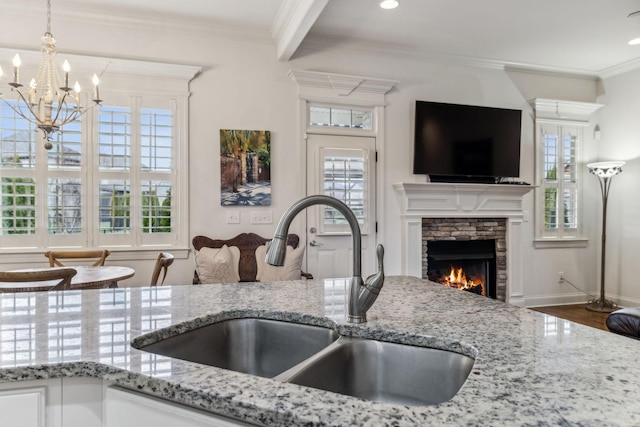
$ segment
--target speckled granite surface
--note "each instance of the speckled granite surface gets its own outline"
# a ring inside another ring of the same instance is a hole
[[[130,388],[256,424],[271,425],[508,425],[623,426],[640,425],[640,368],[637,363],[640,345],[637,341],[413,278],[390,276],[369,314],[369,323],[359,326],[348,325],[345,320],[346,281],[321,281],[115,289],[29,294],[0,294],[0,381],[16,381],[65,376],[86,376],[102,378]],[[476,354],[476,362],[468,379],[454,399],[440,405],[407,407],[369,402],[336,394],[151,354],[129,346],[131,339],[156,331],[172,334],[172,325],[179,329],[236,317],[260,317],[289,320],[335,328],[341,334],[424,345]]]

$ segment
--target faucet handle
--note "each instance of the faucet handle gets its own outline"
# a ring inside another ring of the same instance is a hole
[[[376,253],[378,265],[377,270],[381,273],[384,269],[383,263],[384,253],[384,248],[382,244],[378,244],[376,249]]]
[[[377,263],[377,272],[368,277],[365,281],[365,287],[371,291],[377,294],[382,287],[384,282],[384,267],[383,263],[384,253],[384,248],[382,244],[378,244],[376,249]]]

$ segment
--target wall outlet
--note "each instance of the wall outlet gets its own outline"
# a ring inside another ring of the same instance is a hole
[[[564,272],[562,271],[558,271],[559,278],[558,283],[560,284],[564,283]]]
[[[261,211],[257,212],[251,212],[251,223],[254,224],[272,224],[273,222],[273,216],[272,211]]]
[[[226,212],[226,223],[229,224],[239,224],[240,222],[240,211],[238,210],[231,210]]]

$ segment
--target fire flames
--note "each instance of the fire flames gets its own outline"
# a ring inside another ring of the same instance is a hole
[[[465,290],[480,294],[486,296],[485,285],[483,280],[479,279],[468,279],[463,269],[464,268],[455,268],[452,266],[449,274],[441,278],[438,282],[446,286],[453,287],[458,289]]]

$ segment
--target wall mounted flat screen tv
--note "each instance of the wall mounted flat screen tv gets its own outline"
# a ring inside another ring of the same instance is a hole
[[[497,182],[503,178],[519,178],[522,110],[520,110],[420,101],[416,101],[415,118],[414,157],[413,174],[428,174],[432,182]]]

